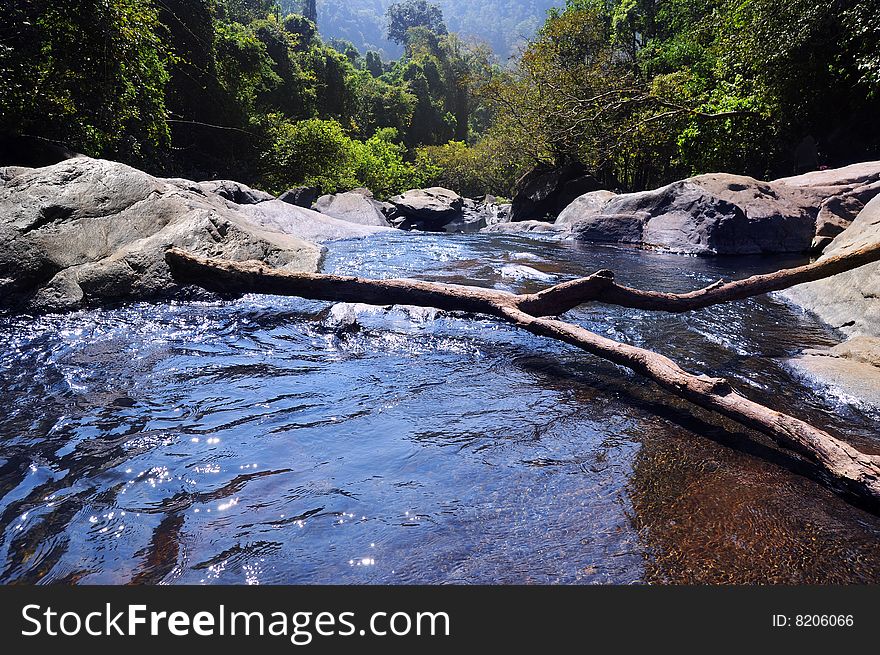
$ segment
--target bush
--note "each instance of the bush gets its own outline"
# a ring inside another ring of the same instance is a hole
[[[404,160],[405,148],[397,142],[398,134],[393,128],[380,130],[365,142],[356,140],[347,135],[339,123],[332,120],[312,119],[295,123],[284,120],[280,114],[269,115],[266,131],[271,142],[263,158],[263,185],[276,193],[297,185],[315,186],[323,193],[334,193],[367,186],[379,199],[419,186],[420,180],[414,167]]]
[[[503,196],[512,196],[518,175],[526,165],[492,135],[489,135],[471,147],[461,141],[451,141],[443,145],[423,147],[417,150],[415,165],[423,180],[423,184],[441,186],[452,189],[465,196],[476,197],[488,194]]]

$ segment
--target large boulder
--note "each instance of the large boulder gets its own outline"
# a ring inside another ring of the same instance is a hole
[[[586,193],[580,196],[570,203],[560,214],[555,222],[559,225],[571,225],[587,217],[601,213],[604,208],[612,198],[616,197],[616,193],[606,190],[599,190]]]
[[[430,231],[442,231],[447,224],[463,217],[464,199],[453,191],[440,187],[434,188],[410,190],[401,195],[390,198],[389,202],[396,208],[403,220],[398,223],[402,229],[416,229]]]
[[[810,249],[815,233],[816,210],[807,204],[800,190],[783,185],[763,182],[749,177],[724,174],[708,174],[677,182],[653,191],[616,195],[602,203],[602,195],[576,201],[562,216],[576,238],[596,242],[631,243],[689,254],[756,254],[805,252]]]
[[[880,262],[825,279],[795,287],[786,292],[787,297],[816,314],[827,323],[840,329],[849,336],[861,336],[880,337]],[[847,229],[832,241],[820,260],[880,242],[880,195],[871,200]]]
[[[318,190],[314,187],[296,187],[288,190],[281,194],[277,199],[290,204],[305,208],[312,208],[318,198]]]
[[[371,193],[365,189],[359,189],[354,191],[332,195],[326,195],[319,198],[314,206],[316,211],[334,218],[361,225],[372,226],[391,227],[383,214],[381,204],[374,200]]]
[[[822,252],[836,236],[843,232],[869,202],[880,193],[880,162],[874,161],[855,164],[836,169],[821,170],[777,180],[771,183],[797,189],[803,194],[805,204],[818,208],[816,223],[816,236],[812,245],[813,252]]]
[[[205,181],[197,184],[199,188],[208,194],[215,194],[234,203],[244,205],[250,205],[257,204],[275,199],[273,195],[262,191],[253,189],[245,185],[238,182],[228,180]]]
[[[362,235],[376,230],[339,221],[274,200],[252,205],[239,205],[202,188],[194,182],[156,178],[120,163],[77,157],[48,167],[17,171],[0,184],[0,304],[40,311],[67,310],[95,302],[158,298],[180,291],[164,262],[164,250],[173,245],[198,254],[234,260],[258,260],[294,271],[316,271],[324,250],[310,241]]]
[[[514,222],[529,220],[553,220],[573,201],[584,194],[601,188],[596,179],[579,164],[572,163],[556,168],[537,167],[525,176],[518,185],[519,189],[512,202],[511,219]]]

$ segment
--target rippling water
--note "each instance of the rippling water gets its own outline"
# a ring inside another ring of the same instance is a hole
[[[456,583],[880,582],[880,520],[845,503],[813,480],[810,469],[741,429],[674,400],[626,371],[554,342],[539,339],[495,321],[409,308],[378,308],[251,296],[234,302],[136,305],[39,318],[17,317],[0,320],[0,440],[0,581],[8,583]],[[754,398],[812,421],[870,450],[880,449],[878,410],[801,379],[785,361],[800,349],[834,343],[835,336],[813,319],[776,298],[761,298],[678,317],[590,305],[568,317],[615,339],[660,350],[693,371],[723,373]],[[392,235],[332,244],[327,271],[376,277],[414,277],[527,292],[607,267],[628,285],[686,291],[723,277],[738,277],[800,263],[792,259],[701,259],[503,236]]]

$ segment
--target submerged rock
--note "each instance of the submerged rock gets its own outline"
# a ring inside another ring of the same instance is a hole
[[[568,234],[570,231],[570,227],[566,225],[558,225],[542,221],[533,220],[529,221],[507,222],[491,225],[480,231],[490,233],[503,233],[518,234],[535,233]]]
[[[848,396],[858,398],[880,407],[880,338],[864,337],[856,337],[838,346],[825,350],[809,350],[790,361],[795,369],[821,383],[837,390]]]
[[[298,271],[317,271],[323,248],[309,242],[370,234],[380,229],[357,226],[275,200],[242,206],[192,181],[160,179],[119,163],[87,158],[74,158],[48,167],[7,172],[0,188],[0,304],[38,311],[69,310],[91,302],[158,298],[180,291],[163,260],[166,248],[176,246],[198,254],[235,260],[261,260],[270,265]]]

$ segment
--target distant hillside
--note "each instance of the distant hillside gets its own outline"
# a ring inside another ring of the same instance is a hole
[[[448,28],[465,36],[472,36],[489,43],[498,56],[504,59],[515,53],[519,46],[536,32],[544,22],[548,8],[564,5],[564,0],[536,0],[529,2],[518,0],[433,0],[443,11]],[[394,59],[402,53],[401,48],[385,39],[385,11],[395,0],[318,0],[318,23],[321,34],[326,38],[338,38],[350,41],[363,52],[367,50],[377,50]],[[281,3],[287,9],[296,4],[296,0],[287,0]]]

